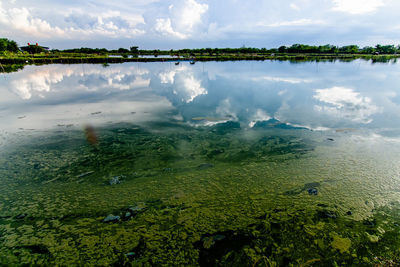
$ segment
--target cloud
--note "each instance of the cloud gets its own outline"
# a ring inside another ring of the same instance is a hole
[[[332,1],[334,5],[333,10],[336,11],[348,13],[355,15],[374,12],[375,11],[379,8],[385,5],[385,4],[384,0],[332,0]]]
[[[163,35],[171,36],[176,37],[181,39],[185,39],[190,36],[187,34],[181,33],[176,31],[172,28],[171,19],[165,19],[159,18],[158,20],[157,18],[154,28],[157,32]]]
[[[143,16],[132,14],[129,17],[122,15],[120,11],[111,11],[96,13],[91,13],[87,14],[81,10],[72,10],[65,16],[64,20],[68,23],[67,34],[75,36],[94,36],[92,35],[101,36],[108,36],[114,38],[131,38],[145,33],[145,31],[137,28],[138,25],[144,23]]]
[[[40,18],[36,15],[32,13],[32,10],[25,7],[21,8],[3,8],[0,1],[0,24],[3,29],[0,33],[4,33],[4,31],[11,31],[15,34],[27,37],[31,37],[49,39],[61,38],[66,39],[89,39],[93,37],[107,36],[113,38],[131,38],[142,34],[145,32],[135,27],[139,24],[143,22],[143,17],[133,14],[129,16],[124,16],[118,11],[111,11],[96,13],[84,11],[80,9],[72,9],[66,13],[59,13],[58,15],[62,16],[64,21],[65,26],[54,26],[49,21]]]
[[[2,7],[2,3],[0,1],[0,26],[7,28],[11,27],[13,31],[19,31],[23,33],[40,37],[62,36],[66,32],[58,27],[53,27],[45,20],[38,18],[32,16],[27,8],[12,8],[7,10]]]
[[[326,23],[322,20],[303,19],[298,19],[300,20],[284,21],[272,23],[269,23],[259,22],[256,24],[257,26],[268,27],[277,27],[296,26],[317,25],[321,25]]]
[[[325,104],[323,105],[315,105],[314,109],[321,112],[325,112],[331,115],[350,120],[356,122],[368,124],[368,123],[372,122],[371,116],[374,114],[379,112],[380,110],[377,106],[373,104],[370,98],[361,96],[360,93],[356,92],[351,88],[339,87],[333,87],[331,88],[323,89],[319,89],[315,90],[314,98]]]
[[[180,39],[186,39],[192,36],[198,26],[199,26],[203,23],[202,19],[203,15],[207,12],[208,8],[208,4],[201,4],[193,0],[180,0],[178,1],[174,1],[167,9],[167,15],[164,17],[157,17],[155,20],[154,26],[153,28],[156,33],[166,36],[176,37]],[[154,18],[150,18],[151,21]]]

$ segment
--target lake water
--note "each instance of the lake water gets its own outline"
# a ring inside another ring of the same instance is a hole
[[[155,265],[218,266],[223,265],[246,266],[313,266],[400,264],[400,64],[394,62],[373,64],[369,61],[356,60],[351,62],[308,62],[298,63],[283,61],[197,62],[193,65],[183,61],[178,66],[171,62],[112,64],[108,66],[86,64],[29,66],[20,71],[0,76],[0,265]]]

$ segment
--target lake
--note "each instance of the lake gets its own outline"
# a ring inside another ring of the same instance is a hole
[[[144,266],[157,265],[214,266],[296,266],[379,265],[400,264],[400,64],[394,61],[384,63],[356,60],[349,62],[317,62],[257,61],[176,63],[168,62],[112,64],[108,66],[89,64],[28,66],[17,72],[0,75],[0,265],[123,265]]]

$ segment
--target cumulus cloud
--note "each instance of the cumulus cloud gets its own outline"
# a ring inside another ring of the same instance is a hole
[[[202,19],[204,14],[208,11],[208,5],[199,3],[194,0],[178,0],[169,5],[167,9],[167,15],[164,17],[157,17],[155,20],[154,26],[153,28],[156,33],[173,37],[176,37],[180,39],[185,39],[192,36],[198,26],[199,26],[203,23]]]
[[[54,38],[75,39],[87,39],[94,36],[122,37],[129,38],[143,34],[145,32],[136,27],[138,24],[143,23],[143,18],[138,15],[123,16],[119,11],[110,11],[97,13],[88,12],[78,9],[73,9],[66,13],[59,13],[60,16],[64,16],[65,25],[61,26],[56,26],[47,20],[41,18],[30,9],[25,7],[19,8],[4,8],[0,1],[0,24],[3,29],[0,33],[7,31],[11,31],[17,35],[21,35],[25,37],[30,36],[37,38],[54,39]]]
[[[66,15],[64,20],[68,23],[67,33],[71,35],[102,36],[131,38],[145,33],[144,30],[137,28],[138,25],[144,22],[142,16],[133,14],[129,16],[122,15],[120,11],[111,11],[96,13],[92,13],[86,14],[83,10],[72,10]]]
[[[379,112],[380,110],[377,106],[373,104],[370,98],[361,96],[360,93],[356,92],[352,89],[343,87],[331,87],[333,88],[319,89],[315,90],[314,98],[323,103],[325,105],[315,105],[314,109],[321,112],[325,112],[331,115],[357,122],[366,124],[372,122],[371,116]]]
[[[385,4],[384,0],[332,0],[332,1],[334,5],[333,10],[352,14],[361,14],[373,12],[379,8],[385,5]]]
[[[16,8],[6,9],[2,7],[2,3],[0,1],[0,25],[5,28],[11,27],[13,30],[20,31],[23,33],[40,37],[61,36],[66,32],[58,27],[53,27],[45,20],[32,16],[27,8]]]
[[[154,27],[155,31],[156,31],[161,34],[164,35],[176,37],[181,39],[185,39],[190,36],[189,35],[175,31],[172,26],[171,19],[164,19],[160,18],[156,20],[156,23]]]

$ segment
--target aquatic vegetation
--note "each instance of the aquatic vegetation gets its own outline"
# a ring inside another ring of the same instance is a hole
[[[196,63],[193,67],[183,62],[179,74],[173,64],[168,64],[175,81],[168,80],[161,91],[159,74],[166,69],[162,64],[145,64],[147,69],[141,69],[143,64],[126,64],[130,71],[125,73],[126,83],[109,91],[108,76],[94,74],[89,76],[105,81],[99,100],[90,98],[86,103],[77,105],[85,109],[73,119],[56,120],[48,127],[28,131],[32,113],[15,113],[13,121],[18,125],[15,134],[0,131],[0,266],[28,265],[203,266],[227,265],[242,266],[334,266],[395,265],[400,263],[399,170],[398,142],[391,137],[399,133],[390,129],[390,139],[381,130],[384,121],[378,121],[378,131],[371,124],[361,126],[345,113],[345,122],[337,122],[338,114],[320,124],[326,117],[309,120],[297,119],[297,112],[313,115],[320,104],[314,96],[314,89],[327,80],[312,81],[302,71],[292,78],[285,76],[288,65],[293,69],[314,68],[304,64],[249,62],[236,64],[224,74],[227,78],[219,79],[219,69],[227,63]],[[198,85],[208,91],[188,102],[173,92],[188,67],[195,77],[204,77]],[[54,83],[47,95],[52,99],[42,99],[42,91],[32,93],[32,101],[42,107],[56,105],[61,100],[55,96],[60,85]],[[115,82],[121,78],[121,69],[110,65],[106,70],[99,66],[93,67],[94,73],[110,72]],[[168,108],[153,111],[153,102],[138,102],[139,97],[162,99]],[[227,80],[252,64],[250,79]],[[86,65],[75,75],[61,77],[68,83],[85,76]],[[241,102],[248,91],[258,97],[253,101]],[[138,87],[132,85],[133,79],[150,82],[149,86],[139,83]],[[318,64],[331,76],[331,64]],[[121,116],[113,113],[117,103],[121,103]],[[374,87],[365,97],[359,89],[360,98],[368,98],[376,91]],[[111,98],[111,111],[101,107]],[[71,99],[82,98],[80,92],[69,95]],[[357,104],[347,104],[352,111],[358,110]],[[360,64],[345,64],[346,70]],[[275,70],[274,77],[264,75]],[[342,75],[344,71],[340,68],[334,70]],[[326,105],[326,110],[331,111],[333,106]],[[397,74],[395,68],[390,78]]]
[[[277,266],[289,264],[306,266],[316,263],[324,265],[342,264],[351,265],[374,261],[377,254],[384,260],[397,260],[399,250],[393,248],[398,245],[399,228],[390,222],[396,218],[385,211],[370,224],[352,219],[358,212],[357,200],[345,195],[346,203],[339,203],[340,194],[327,194],[325,190],[334,185],[324,171],[318,168],[307,177],[294,179],[299,168],[311,169],[320,166],[314,153],[320,153],[315,144],[302,135],[302,129],[283,129],[279,136],[274,128],[254,128],[252,138],[242,139],[240,124],[226,123],[210,127],[188,128],[177,126],[174,131],[157,132],[135,125],[97,129],[99,144],[95,147],[85,142],[85,135],[78,131],[62,137],[58,134],[41,139],[10,152],[7,156],[14,162],[0,171],[9,185],[1,187],[0,250],[2,265],[39,264],[66,265],[86,264],[151,265],[229,265]],[[112,177],[123,177],[123,182],[107,185]],[[310,194],[308,190],[317,188],[318,194]],[[346,213],[350,208],[354,211],[350,217]],[[61,159],[55,161],[55,155]]]

